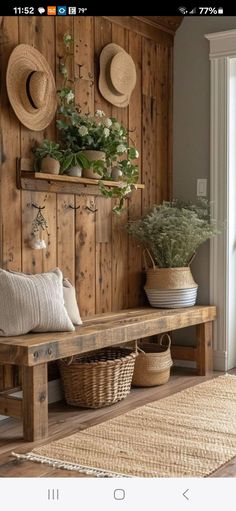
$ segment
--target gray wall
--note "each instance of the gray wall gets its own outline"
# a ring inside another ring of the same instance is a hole
[[[236,28],[236,17],[209,17],[185,17],[175,36],[174,61],[174,119],[173,140],[174,144],[173,161],[173,196],[192,201],[196,200],[197,178],[207,178],[209,191],[210,151],[209,129],[210,125],[210,77],[209,44],[203,35]],[[209,304],[209,243],[205,242],[199,249],[195,259],[191,266],[194,277],[199,286],[198,293],[198,304]],[[195,344],[195,333],[193,328],[176,332],[173,338],[173,344]]]
[[[209,178],[210,156],[209,135],[210,113],[210,79],[209,44],[203,35],[210,33],[222,31],[236,28],[236,17],[185,17],[177,32],[175,38],[174,67],[174,138],[173,183],[173,196],[182,198],[186,200],[196,200],[197,178],[208,178],[208,192],[209,190]],[[199,250],[192,266],[192,271],[196,281],[199,285],[198,303],[205,304],[209,303],[209,246],[206,242]]]

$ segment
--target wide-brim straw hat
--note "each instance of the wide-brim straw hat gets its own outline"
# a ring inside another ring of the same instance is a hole
[[[57,105],[56,87],[54,77],[48,62],[40,52],[30,45],[24,44],[19,44],[11,53],[8,64],[6,77],[6,81],[8,96],[12,107],[16,115],[24,126],[34,131],[40,131],[46,128],[52,121],[56,111]]]
[[[132,92],[136,83],[136,69],[135,64],[131,56],[120,46],[114,43],[110,43],[103,48],[100,55],[100,66],[99,89],[103,97],[112,104],[118,107],[124,107],[128,106]]]

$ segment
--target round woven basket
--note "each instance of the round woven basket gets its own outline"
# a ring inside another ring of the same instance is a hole
[[[106,348],[83,356],[78,356],[58,362],[63,385],[66,402],[70,405],[88,408],[98,408],[110,405],[125,398],[130,391],[134,367],[135,360],[137,353],[128,348]]]
[[[144,288],[150,304],[152,307],[167,308],[175,308],[193,306],[196,302],[198,286],[194,280],[189,266],[185,267],[167,268],[159,268],[155,266],[155,263],[148,249],[144,250],[144,258],[146,273],[146,282]],[[146,254],[147,254],[151,263],[152,267],[148,266],[146,258]]]
[[[169,334],[163,334],[160,339],[159,344],[143,342],[139,344],[138,349],[139,353],[136,359],[132,382],[132,386],[145,387],[160,385],[168,382],[170,375],[170,369],[173,364],[170,351],[171,340]],[[167,344],[163,346],[163,341],[166,336],[167,340]]]

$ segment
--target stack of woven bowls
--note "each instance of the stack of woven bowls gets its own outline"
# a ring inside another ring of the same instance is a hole
[[[175,268],[150,268],[146,270],[147,276],[146,284],[144,288],[151,306],[159,308],[177,308],[193,306],[196,302],[198,286],[194,280],[189,267]]]

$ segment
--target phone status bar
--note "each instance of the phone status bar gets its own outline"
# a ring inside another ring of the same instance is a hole
[[[104,6],[96,6],[87,4],[57,5],[46,5],[43,3],[34,2],[34,5],[14,5],[11,0],[9,3],[2,3],[0,7],[0,14],[6,15],[17,16],[71,16],[94,15],[101,16],[108,15],[120,15],[122,11],[125,16],[133,14],[130,11],[130,7],[122,3],[109,5],[109,8]],[[194,6],[194,4],[189,6],[186,1],[185,5],[177,4],[161,5],[154,9],[154,5],[148,7],[148,14],[151,14],[152,10],[158,11],[159,16],[179,16],[183,17],[188,16],[228,16],[236,15],[236,5],[232,4],[227,6],[214,4],[211,6]],[[139,8],[145,12],[144,7],[140,4]],[[150,20],[151,16],[144,16]],[[137,10],[135,14],[139,14]],[[157,18],[158,16],[153,16]]]

